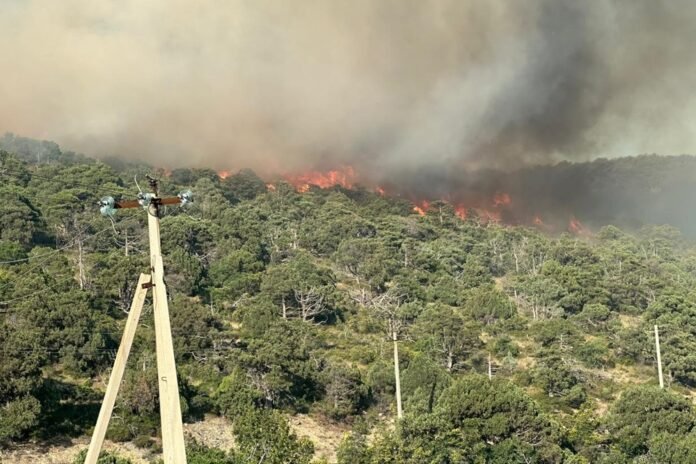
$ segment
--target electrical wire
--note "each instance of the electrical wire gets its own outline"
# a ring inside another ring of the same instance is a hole
[[[50,286],[47,284],[46,288],[41,289],[31,293],[17,297],[12,298],[4,301],[0,301],[0,306],[5,305],[17,301],[29,298],[46,292],[50,290],[56,291],[54,287],[72,280],[74,279],[74,275],[69,275],[67,278],[59,281],[53,282],[53,286]],[[65,276],[68,274],[64,274],[60,276]]]
[[[92,184],[84,181],[72,180],[66,184],[62,186],[62,190],[76,188],[83,188],[87,190],[93,190],[100,185]],[[31,176],[27,185],[29,188],[33,187],[31,181],[34,179],[42,180],[48,182],[56,182],[56,176],[52,176],[40,174],[36,172],[29,170],[30,177]],[[16,174],[20,174],[17,171]],[[4,174],[8,173],[6,171]]]
[[[173,327],[171,331],[172,335],[184,335],[197,338],[198,339],[202,339],[219,340],[216,338],[212,338],[210,333],[194,332],[180,328]],[[82,329],[78,330],[70,330],[69,334],[96,335],[114,335],[119,336],[123,335],[123,331],[108,331],[98,330],[94,331],[87,329]],[[23,334],[33,334],[40,335],[44,333],[44,331],[35,327],[21,329]],[[220,332],[216,332],[217,336],[221,334]],[[152,334],[154,334],[154,330],[153,328]],[[141,331],[136,333],[142,333]]]
[[[28,169],[25,171],[14,170],[7,168],[0,175],[5,175],[9,176],[13,174],[17,175],[21,175],[26,173],[27,171],[30,176],[28,187],[30,186],[32,180],[35,179],[43,180],[49,182],[53,182],[56,180],[56,176],[41,172],[37,170]],[[72,179],[68,184],[68,186],[63,186],[63,189],[74,188],[71,186],[81,187],[89,190],[93,190],[100,185],[76,179]],[[112,182],[117,185],[117,181],[123,182],[123,179],[117,174],[115,174],[116,179]],[[139,186],[136,179],[136,185],[140,191],[142,191]],[[61,170],[57,171],[61,173]]]
[[[35,262],[29,269],[25,269],[24,272],[17,274],[11,276],[12,280],[18,280],[29,275],[42,264],[49,260],[46,257],[51,256],[61,251],[63,251],[73,246],[77,241],[73,241],[70,245],[62,247],[58,249],[48,253],[23,259],[22,261],[26,261],[39,258],[46,258],[38,262]],[[91,235],[84,240],[82,244],[87,243],[96,238],[101,234],[112,229],[107,227],[96,233]],[[11,281],[4,284],[0,289],[0,290],[4,290],[13,284]],[[145,235],[142,233],[141,237]],[[4,264],[1,261],[0,264]],[[0,302],[1,305],[4,302]]]
[[[7,264],[16,264],[16,263],[29,261],[33,259],[37,259],[42,258],[46,256],[50,256],[70,248],[77,242],[74,240],[67,245],[66,245],[43,254],[14,260],[0,261],[0,265]],[[113,229],[116,233],[115,226],[112,220],[112,227],[108,227],[91,235],[84,240],[85,241],[89,240],[105,232]],[[119,223],[120,225],[124,223]]]
[[[47,256],[51,256],[62,251],[71,247],[74,245],[75,241],[73,240],[70,244],[60,248],[55,249],[42,255],[32,256],[25,258],[4,261],[0,261],[0,265],[9,264],[14,264],[28,261],[34,259],[42,258]]]

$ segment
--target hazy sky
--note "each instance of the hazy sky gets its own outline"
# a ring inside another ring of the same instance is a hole
[[[696,152],[696,5],[691,1],[433,0],[80,0],[0,0],[0,132],[54,140],[65,148],[95,155],[115,155],[170,166],[251,167],[263,172],[325,167],[347,163],[378,173],[408,171],[435,164],[445,167],[511,166],[525,163],[646,153],[676,154]]]

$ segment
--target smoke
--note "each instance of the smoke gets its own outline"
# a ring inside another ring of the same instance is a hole
[[[519,167],[527,164],[654,152],[673,154],[696,151],[696,91],[696,62],[692,45],[696,42],[696,9],[689,1],[655,2],[648,0],[585,1],[539,0],[522,2],[446,0],[202,0],[196,3],[183,0],[60,0],[4,0],[0,2],[0,53],[3,73],[0,88],[0,131],[55,140],[67,148],[101,156],[118,156],[168,166],[252,167],[263,174],[349,164],[376,177],[388,178],[429,169],[452,173],[462,169]]]

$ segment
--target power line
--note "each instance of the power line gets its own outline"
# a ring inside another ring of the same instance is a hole
[[[26,258],[22,258],[13,260],[4,261],[0,261],[0,265],[7,264],[14,264],[28,261],[34,259],[42,258],[46,256],[51,256],[62,251],[71,247],[76,242],[74,241],[67,245],[44,254],[36,256],[31,256]]]
[[[3,291],[11,287],[13,283],[22,279],[33,273],[35,270],[48,261],[48,258],[44,259],[44,260],[35,263],[28,269],[23,270],[25,271],[20,273],[11,275],[8,281],[4,285],[0,286],[0,290]]]
[[[63,190],[68,189],[77,188],[77,187],[86,189],[87,190],[94,190],[96,184],[91,184],[86,182],[78,181],[74,179],[68,182],[68,186],[63,185]],[[31,170],[28,170],[30,177],[28,181],[27,187],[32,188],[31,181],[34,179],[43,180],[49,182],[54,182],[57,178],[54,176],[44,175]],[[3,174],[12,173],[12,170],[7,169]],[[15,170],[15,174],[23,174],[20,172]],[[113,183],[117,184],[116,180]],[[118,180],[123,180],[119,178]]]
[[[56,291],[54,287],[46,285],[46,288],[36,291],[32,293],[13,298],[5,301],[0,301],[0,305],[6,305],[13,302],[24,299],[32,297],[46,292],[50,290]],[[74,275],[70,275],[70,276],[63,280],[54,282],[53,285],[56,286],[67,282],[74,279]],[[64,274],[60,276],[67,276]],[[4,313],[1,310],[0,313]]]
[[[28,169],[25,171],[14,170],[6,167],[5,169],[0,175],[12,175],[10,174],[20,175],[28,173],[30,177],[27,183],[31,184],[31,182],[34,178],[49,182],[53,182],[56,180],[56,176],[49,175],[46,173],[41,172],[37,170]],[[99,187],[102,186],[76,179],[71,179],[68,183],[69,187],[62,186],[63,190],[73,188],[71,185],[93,191],[95,187]],[[119,185],[119,181],[125,183],[126,181],[119,174],[115,174],[116,179],[106,181],[114,184],[119,187],[125,188],[127,186]],[[63,173],[63,170],[57,170],[58,173]],[[31,188],[31,185],[27,186]],[[168,182],[172,184],[174,183]]]
[[[0,265],[7,264],[16,264],[16,263],[29,261],[33,259],[37,259],[42,258],[46,256],[50,256],[70,248],[76,244],[77,240],[73,240],[69,244],[40,255],[33,256],[29,256],[26,258],[22,258],[14,260],[0,261]],[[87,236],[83,241],[84,242],[88,241],[101,234],[105,232],[113,229],[113,227],[107,227],[93,234]],[[128,224],[130,221],[122,221],[124,222],[118,223],[118,225]],[[137,218],[136,220],[131,219],[130,225],[138,222]]]

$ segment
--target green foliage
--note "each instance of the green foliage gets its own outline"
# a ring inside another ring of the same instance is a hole
[[[41,406],[38,400],[32,396],[28,395],[27,396],[17,397],[10,401],[4,403],[0,408],[0,444],[10,439],[19,437],[27,430],[36,425]]]
[[[238,363],[248,374],[256,389],[261,392],[267,405],[293,405],[300,407],[318,398],[320,393],[318,365],[310,355],[317,347],[317,342],[310,327],[299,321],[272,320],[254,327],[248,327],[245,340],[245,350],[238,355]]]
[[[254,389],[249,385],[246,377],[241,369],[237,369],[223,379],[218,388],[215,395],[215,403],[219,412],[228,418],[233,419],[241,415],[248,409],[254,407],[260,407],[262,404],[262,396],[260,392]]]
[[[236,461],[241,463],[250,462],[265,462],[271,464],[307,464],[311,461],[314,451],[311,441],[303,438],[299,439],[289,428],[288,424],[284,417],[276,411],[264,409],[249,408],[235,420],[235,435],[238,441],[238,449],[234,453]]]
[[[222,183],[222,188],[225,195],[232,203],[246,200],[250,200],[261,194],[266,192],[266,186],[263,180],[258,177],[252,170],[244,169],[237,173],[226,178]]]
[[[321,379],[324,389],[323,400],[320,404],[320,409],[325,415],[334,420],[339,420],[356,414],[367,405],[369,393],[367,387],[364,385],[360,371],[352,367],[348,367],[336,364],[330,364],[321,374]]]
[[[355,462],[387,463],[458,462],[474,463],[479,462],[505,463],[510,462],[529,462],[552,463],[561,461],[562,451],[557,444],[560,437],[560,429],[544,416],[541,410],[521,389],[502,381],[491,381],[481,376],[464,376],[454,382],[442,393],[432,413],[409,416],[399,423],[395,431],[383,433],[369,450],[355,437],[344,440],[340,451],[342,455],[349,455],[368,460]]]
[[[97,461],[97,464],[132,464],[132,461],[128,459],[120,457],[112,453],[106,452],[101,452]],[[77,455],[73,461],[73,464],[84,464],[87,453],[87,450],[83,450]]]
[[[491,286],[482,286],[474,289],[469,292],[465,304],[465,308],[469,310],[473,317],[480,322],[487,325],[493,324],[497,321],[511,318],[516,314],[516,310],[513,304],[507,296],[503,293]]]
[[[550,397],[559,397],[567,404],[573,407],[578,407],[585,401],[586,395],[583,388],[578,374],[576,370],[567,365],[567,363],[562,357],[558,356],[549,355],[536,367],[533,374],[535,383]]]
[[[292,433],[284,414],[300,412],[350,428],[337,454],[340,463],[566,463],[693,462],[694,417],[688,400],[696,383],[696,247],[671,226],[654,226],[634,231],[608,226],[592,234],[554,236],[540,230],[486,223],[474,215],[462,221],[447,202],[434,202],[424,218],[412,213],[412,204],[401,198],[382,197],[365,189],[313,188],[303,193],[280,181],[270,190],[254,172],[242,171],[222,180],[210,169],[176,169],[161,184],[167,196],[192,187],[197,201],[185,210],[169,206],[162,221],[163,252],[184,417],[190,422],[215,412],[233,420],[237,446],[231,453],[190,443],[189,463],[306,462],[312,458],[312,445]],[[0,153],[0,311],[0,442],[3,446],[32,438],[78,437],[88,432],[95,419],[139,273],[149,271],[146,217],[142,210],[120,211],[112,222],[97,215],[92,206],[103,194],[133,199],[132,178],[153,170],[149,167],[110,160],[109,165],[64,152],[54,144],[7,135],[0,142],[14,154]],[[160,430],[152,313],[149,303],[145,307],[108,436],[153,448]],[[635,384],[656,382],[653,331],[655,323],[660,327],[667,392]],[[396,332],[405,418],[391,426],[396,390],[392,334]],[[615,162],[620,172],[632,172],[626,164]],[[641,162],[662,170],[649,156]],[[569,165],[552,168],[571,171],[581,168]],[[600,162],[591,169],[607,168],[609,162]]]
[[[46,360],[41,353],[35,350],[39,345],[39,341],[27,333],[23,333],[5,323],[0,325],[0,349],[3,355],[0,365],[0,445],[9,439],[21,437],[24,433],[37,424],[41,407],[37,394],[42,382],[40,369]]]
[[[42,226],[39,212],[29,199],[25,190],[21,188],[8,186],[3,185],[0,189],[0,196],[4,199],[0,205],[0,239],[7,241],[14,241],[28,249],[35,239],[37,239]]]
[[[197,442],[191,442],[186,445],[187,459],[187,464],[241,464],[241,461],[234,456],[221,450],[207,447]]]
[[[463,316],[461,312],[447,306],[437,304],[431,306],[418,317],[413,332],[417,334],[426,351],[430,353],[449,372],[461,368],[468,355],[481,345],[478,335],[477,327]]]
[[[658,444],[663,447],[662,443],[665,439],[664,433],[677,437],[682,437],[691,432],[696,424],[696,416],[690,401],[673,393],[650,386],[640,386],[625,390],[612,408],[608,420],[607,427],[612,439],[625,454],[632,457],[644,454],[651,449],[651,441],[658,440]]]

